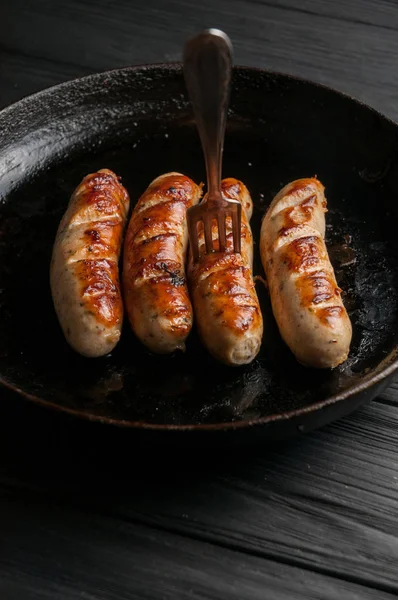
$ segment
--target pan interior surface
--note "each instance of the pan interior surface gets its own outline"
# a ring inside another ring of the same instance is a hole
[[[121,176],[134,204],[153,178],[167,171],[181,171],[198,182],[206,182],[203,157],[179,67],[163,66],[116,71],[71,82],[23,101],[0,114],[0,228],[1,296],[0,376],[3,382],[27,394],[94,418],[155,425],[199,425],[254,421],[310,407],[372,378],[396,359],[398,304],[397,182],[398,178],[398,127],[363,105],[325,88],[285,76],[241,68],[235,69],[224,153],[223,176],[240,178],[248,187],[255,205],[251,224],[256,242],[254,273],[262,276],[258,241],[262,217],[271,200],[283,185],[296,178],[317,176],[325,186],[328,205],[326,238],[330,255],[355,332],[348,362],[333,371],[314,371],[299,365],[281,340],[273,318],[268,295],[260,281],[257,285],[264,318],[263,349],[251,366],[227,368],[212,360],[193,331],[188,341],[186,353],[168,357],[153,357],[137,342],[126,322],[121,341],[112,354],[100,359],[82,359],[67,346],[55,316],[49,288],[49,265],[56,229],[73,190],[86,174],[106,166]]]

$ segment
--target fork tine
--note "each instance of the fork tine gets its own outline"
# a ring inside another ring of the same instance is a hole
[[[210,215],[204,215],[203,219],[204,229],[204,233],[206,249],[206,252],[209,253],[213,251],[212,229],[212,219]]]
[[[224,212],[222,212],[217,215],[218,232],[219,244],[219,251],[221,252],[225,252],[226,246],[226,227],[225,216]]]
[[[234,252],[239,253],[241,252],[241,204],[236,204],[231,212],[232,222],[233,241],[234,245]]]
[[[193,214],[189,214],[187,219],[188,229],[189,242],[193,257],[193,262],[197,262],[199,258],[199,243],[197,229],[198,221],[195,219]]]

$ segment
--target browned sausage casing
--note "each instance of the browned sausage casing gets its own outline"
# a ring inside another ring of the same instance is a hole
[[[193,321],[192,307],[186,283],[185,268],[188,239],[186,216],[187,209],[198,202],[201,195],[201,187],[196,185],[191,179],[179,173],[169,172],[153,180],[134,208],[128,227],[124,247],[123,288],[126,311],[132,328],[136,335],[152,352],[161,354],[170,353],[178,349],[184,350],[186,339],[191,330]]]
[[[201,339],[211,354],[217,359],[231,367],[250,363],[258,354],[261,344],[263,332],[263,321],[252,273],[253,253],[253,245],[252,234],[249,222],[252,212],[252,201],[246,186],[241,182],[233,178],[227,178],[222,181],[222,193],[228,199],[237,200],[242,203],[241,254],[233,254],[233,240],[230,220],[227,218],[227,252],[204,253],[204,240],[203,227],[199,228],[199,245],[200,257],[198,262],[194,263],[190,254],[188,274],[196,321]],[[213,228],[213,240],[218,240],[218,230],[216,224]]]
[[[68,342],[75,351],[87,357],[96,357],[108,354],[116,345],[120,337],[123,317],[123,305],[120,291],[118,266],[123,234],[129,207],[129,196],[116,175],[108,169],[102,169],[97,172],[87,175],[75,190],[59,226],[54,245],[50,269],[50,282],[54,305],[62,330]]]
[[[323,185],[315,178],[296,180],[285,186],[273,200],[262,222],[260,241],[261,258],[267,279],[273,312],[282,337],[301,364],[316,368],[330,368],[335,367],[345,361],[349,352],[352,335],[351,323],[340,295],[341,291],[337,284],[324,240],[326,203]]]

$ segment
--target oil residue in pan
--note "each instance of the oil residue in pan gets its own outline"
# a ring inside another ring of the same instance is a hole
[[[66,407],[85,411],[95,416],[162,424],[193,424],[234,421],[263,417],[304,407],[346,388],[376,366],[393,348],[396,341],[398,306],[397,245],[392,242],[391,228],[387,218],[376,224],[371,216],[371,195],[375,193],[350,167],[340,168],[338,176],[332,164],[309,144],[306,154],[289,153],[269,132],[246,130],[240,122],[229,128],[225,146],[223,175],[243,179],[254,199],[252,226],[254,237],[258,241],[262,217],[274,194],[288,181],[317,174],[326,187],[329,211],[327,215],[327,242],[339,285],[344,289],[344,300],[353,322],[354,334],[350,357],[342,367],[326,372],[310,371],[299,365],[281,340],[274,321],[267,292],[261,282],[257,284],[265,325],[263,346],[257,359],[246,367],[231,369],[214,362],[200,343],[195,330],[189,338],[186,354],[169,357],[150,357],[125,324],[121,342],[110,356],[96,360],[86,360],[73,353],[64,340],[54,313],[49,289],[48,268],[56,230],[71,193],[84,175],[105,166],[119,174],[130,193],[133,204],[154,177],[169,170],[180,170],[198,182],[205,181],[202,153],[196,131],[188,122],[171,127],[157,124],[156,132],[149,132],[139,123],[114,138],[94,143],[70,156],[61,158],[46,170],[20,186],[0,207],[0,279],[3,334],[0,340],[0,375],[31,393]],[[256,242],[254,272],[261,275],[262,267]]]
[[[331,211],[333,224],[328,227],[327,236],[329,254],[335,269],[337,281],[343,290],[343,299],[353,324],[353,342],[349,358],[340,369],[346,372],[350,370],[354,373],[365,372],[372,364],[372,358],[394,333],[394,325],[398,311],[398,300],[397,296],[398,280],[396,269],[396,259],[398,251],[397,242],[388,239],[372,241],[373,236],[366,235],[366,223],[349,222],[342,211]],[[387,347],[381,352],[387,355]]]

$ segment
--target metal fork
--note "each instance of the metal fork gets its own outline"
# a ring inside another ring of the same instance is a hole
[[[187,218],[189,239],[194,261],[199,259],[198,223],[203,222],[203,227],[206,253],[214,252],[212,229],[215,220],[218,227],[218,251],[225,252],[227,243],[226,236],[226,218],[230,216],[232,223],[233,245],[235,253],[241,253],[241,202],[225,199],[222,194],[221,184],[222,157],[229,98],[232,67],[232,44],[225,32],[215,29],[208,29],[198,34],[187,42],[184,49],[184,77],[192,105],[204,155],[206,166],[208,190],[204,200],[198,205],[187,210]]]

